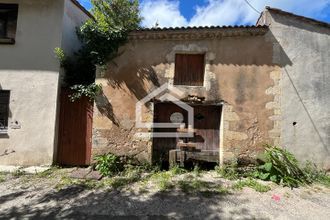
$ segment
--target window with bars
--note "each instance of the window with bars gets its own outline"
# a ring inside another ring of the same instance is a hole
[[[9,109],[10,93],[10,91],[4,90],[0,90],[0,133],[2,133],[7,132],[8,128]]]
[[[17,24],[18,9],[18,5],[16,4],[8,4],[0,3],[0,43],[14,43],[15,41],[16,30]]]
[[[174,85],[178,85],[199,86],[203,86],[204,78],[204,54],[176,54],[175,59],[175,66]]]

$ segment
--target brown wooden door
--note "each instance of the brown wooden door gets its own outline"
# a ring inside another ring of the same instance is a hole
[[[221,106],[207,105],[196,105],[191,107],[195,108],[194,109],[194,124],[195,134],[193,138],[189,138],[188,141],[193,143],[197,143],[197,148],[203,150],[210,150],[219,151],[219,145],[220,141],[219,136],[220,122],[221,110]],[[163,162],[167,163],[168,161],[169,150],[177,148],[177,142],[181,139],[177,138],[153,138],[153,149],[152,154],[153,162]],[[184,123],[187,124],[188,114],[185,110],[176,105],[172,103],[156,103],[154,110],[154,122],[170,122],[171,115],[175,112],[179,112],[183,114],[184,118]],[[176,128],[158,128],[153,130],[156,132],[176,132]]]
[[[59,132],[59,136],[58,153],[57,162],[62,165],[89,165],[91,157],[92,122],[93,112],[93,104],[87,99],[89,98],[84,97],[74,102],[71,102],[68,96],[70,93],[70,91],[66,89],[62,89],[61,96],[60,113]]]

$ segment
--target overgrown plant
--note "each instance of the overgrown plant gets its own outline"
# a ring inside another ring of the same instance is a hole
[[[96,162],[95,165],[95,169],[99,171],[103,176],[111,176],[116,174],[122,171],[124,166],[123,165],[123,164],[119,157],[113,154],[109,153],[108,154],[100,155],[95,157]]]
[[[92,0],[92,9],[91,11],[94,17],[86,21],[77,31],[77,35],[81,43],[81,48],[70,57],[66,55],[62,49],[58,48],[55,49],[55,53],[61,64],[65,72],[64,79],[64,83],[68,86],[76,89],[76,95],[73,95],[73,101],[87,94],[94,98],[96,86],[94,83],[95,77],[96,65],[105,67],[107,63],[117,56],[119,47],[123,45],[127,41],[128,33],[133,30],[138,28],[141,20],[139,12],[138,0]]]
[[[221,166],[216,166],[215,169],[218,174],[222,177],[230,180],[234,180],[239,178],[240,176],[238,170],[238,166],[236,161],[228,164],[225,164],[220,167]]]
[[[69,95],[70,100],[73,102],[79,99],[83,96],[87,97],[91,102],[102,90],[102,86],[98,84],[94,83],[93,83],[89,85],[75,85],[70,87],[73,92],[73,93]]]
[[[314,164],[312,162],[308,161],[303,169],[304,172],[309,182],[315,182],[323,185],[327,187],[330,187],[330,175],[326,175],[328,174],[323,170],[318,169],[318,167]]]
[[[281,184],[285,186],[293,187],[297,187],[301,184],[310,183],[310,182],[305,174],[302,169],[300,169],[298,162],[294,155],[286,150],[278,147],[267,145],[265,150],[264,159],[264,164],[258,167],[257,171],[255,173],[254,177],[264,180],[269,180],[278,184]]]

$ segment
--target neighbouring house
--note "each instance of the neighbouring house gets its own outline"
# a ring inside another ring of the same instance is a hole
[[[269,26],[270,32],[276,40],[273,47],[274,61],[280,64],[281,68],[281,81],[280,86],[275,89],[280,91],[280,106],[276,107],[276,111],[280,113],[280,145],[294,153],[301,160],[309,160],[330,170],[330,64],[330,24],[290,13],[277,9],[266,7],[265,11],[261,15],[257,23],[263,25]]]
[[[60,79],[61,68],[59,62],[55,56],[54,49],[61,46],[68,55],[79,48],[80,44],[76,36],[75,28],[91,16],[76,0],[0,0],[0,165],[50,165],[55,161],[57,153],[59,102],[59,95],[61,86]]]
[[[120,56],[110,63],[107,72],[98,72],[96,82],[103,85],[103,93],[96,99],[94,112],[93,133],[93,155],[109,152],[122,155],[131,155],[142,161],[152,161],[168,165],[169,160],[180,161],[187,159],[198,159],[223,163],[238,159],[243,164],[263,151],[265,144],[280,145],[294,152],[300,160],[310,160],[325,168],[330,169],[329,147],[330,143],[330,94],[329,51],[330,47],[329,24],[267,7],[262,14],[256,26],[193,27],[181,28],[155,28],[138,30],[131,33],[127,44],[120,49]],[[180,105],[180,101],[193,108],[193,137],[188,138],[172,137],[156,137],[146,132],[176,132],[180,134],[188,130],[189,112]],[[142,128],[136,126],[138,117],[147,124],[156,123],[185,123],[185,128],[179,126],[170,128],[150,127]],[[170,85],[168,89],[148,97],[157,88],[166,83]],[[141,115],[136,117],[136,103],[144,99]],[[181,96],[176,98],[172,88],[181,90]]]

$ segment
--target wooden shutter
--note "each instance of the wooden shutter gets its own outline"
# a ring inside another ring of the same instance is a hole
[[[203,86],[204,76],[204,54],[176,54],[175,61],[175,69],[174,84],[177,85],[200,86]]]

